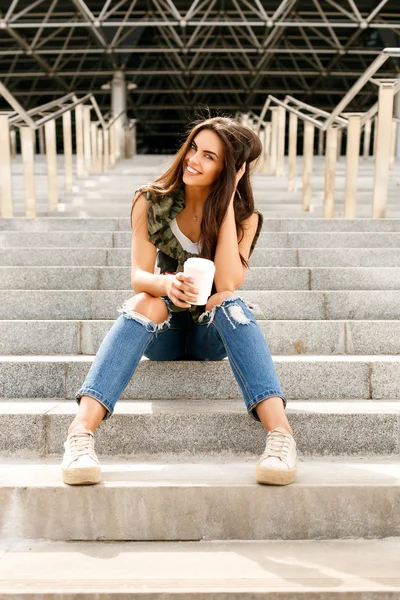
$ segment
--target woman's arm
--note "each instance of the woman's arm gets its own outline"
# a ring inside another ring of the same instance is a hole
[[[233,202],[234,194],[233,194],[226,214],[219,231],[214,261],[216,269],[214,281],[217,292],[224,291],[233,291],[242,284],[246,276],[247,269],[242,263],[240,259],[240,252],[247,261],[249,256],[251,245],[257,230],[258,220],[258,215],[256,212],[243,222],[244,234],[243,239],[238,243]],[[244,172],[246,164],[237,172],[236,186]]]
[[[248,260],[249,255],[252,242],[256,233],[259,218],[256,212],[246,220],[242,222],[244,229],[244,236],[240,243],[238,243],[234,213],[233,204],[230,203],[228,210],[220,229],[214,261],[216,269],[214,281],[217,292],[224,291],[230,291],[234,292],[243,282],[246,276],[247,270],[240,260],[239,250],[243,257]]]
[[[147,207],[147,202],[143,193],[139,193],[135,198],[131,218],[132,235],[131,256],[131,285],[134,292],[139,293],[145,291],[156,297],[162,296],[166,294],[166,277],[158,274],[154,274],[154,270],[156,255],[156,247],[148,240]]]

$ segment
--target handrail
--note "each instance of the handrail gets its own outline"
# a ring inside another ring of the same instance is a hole
[[[49,115],[38,120],[35,124],[35,129],[38,129],[46,123],[52,120],[57,118],[66,112],[85,102],[90,98],[91,94],[89,93],[82,98],[63,108]]]
[[[321,116],[330,117],[330,113],[321,109],[314,107],[313,106],[298,100],[288,94],[285,98],[284,103],[288,100],[296,104],[300,107],[310,111]],[[338,116],[335,120],[340,123],[344,126],[347,126],[347,119],[342,117]]]
[[[68,94],[57,99],[29,110],[27,113],[31,117],[54,107],[68,101],[68,100],[74,96],[73,92]],[[23,119],[21,115],[17,114],[16,116],[9,118],[9,123],[14,124]]]
[[[105,121],[99,107],[97,102],[92,93],[90,96],[90,98],[91,102],[95,110],[100,122],[104,130],[105,127]]]
[[[363,117],[361,119],[361,125],[362,127],[365,123],[365,122],[372,118],[377,114],[378,110],[378,102],[376,102],[368,111],[364,113]],[[395,83],[394,90],[394,94],[396,95],[400,90],[400,79],[396,85]]]
[[[126,113],[126,111],[124,110],[122,111],[105,124],[105,129],[108,130],[122,115]]]
[[[29,110],[25,111],[3,84],[0,81],[0,92],[15,110],[9,116],[9,124],[15,126],[19,126],[24,122],[33,129],[37,130],[50,120],[55,119],[61,116],[66,112],[73,109],[77,106],[90,100],[94,108],[103,129],[107,128],[106,123],[96,100],[91,92],[79,99],[73,91],[61,97]],[[62,107],[58,110],[35,121],[31,117],[40,115],[56,107],[64,104],[73,98],[72,103]]]
[[[325,131],[330,127],[336,118],[338,116],[343,112],[346,107],[361,89],[373,76],[376,72],[386,61],[390,56],[395,57],[400,57],[400,48],[385,48],[368,67],[363,75],[359,78],[342,99],[332,112],[330,116],[325,123],[323,129]]]
[[[309,122],[318,128],[323,131],[324,123],[309,115],[303,113],[295,108],[276,98],[273,95],[269,94],[268,98],[273,102],[278,105],[283,107],[290,112],[296,115],[303,120]],[[338,128],[342,128],[347,126],[347,120],[339,116],[340,124],[337,123]]]
[[[287,95],[283,103],[270,94],[267,97],[259,117],[256,117],[258,121],[257,133],[259,134],[262,125],[266,114],[272,101],[292,112],[302,119],[310,122],[323,131],[326,131],[334,122],[338,128],[343,128],[347,126],[347,120],[343,118],[343,112],[347,106],[356,95],[361,88],[370,80],[376,72],[386,61],[390,57],[400,57],[400,48],[385,48],[381,52],[366,70],[364,74],[359,78],[330,114],[327,112],[295,99],[291,96]],[[321,122],[290,107],[287,102],[288,100],[309,111],[322,116],[326,117],[326,121]],[[377,113],[378,102],[362,117],[361,125],[365,124],[366,121]],[[400,90],[400,81],[395,87],[395,94]]]
[[[7,101],[14,110],[16,112],[22,116],[27,125],[34,127],[34,122],[29,115],[25,110],[8,90],[0,81],[0,93]]]

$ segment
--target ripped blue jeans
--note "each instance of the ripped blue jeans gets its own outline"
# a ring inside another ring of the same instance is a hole
[[[286,409],[287,400],[282,392],[269,349],[251,308],[243,299],[235,296],[226,299],[219,305],[201,315],[198,322],[194,322],[188,310],[174,313],[170,307],[171,300],[167,296],[162,296],[168,310],[168,319],[160,324],[156,324],[147,317],[126,308],[126,303],[117,311],[122,312],[104,338],[83,384],[75,396],[78,403],[83,395],[91,396],[100,402],[107,410],[105,420],[112,415],[116,403],[133,375],[142,356],[155,361],[198,360],[222,360],[227,357],[237,382],[241,389],[248,413],[256,421],[261,422],[255,409],[256,405],[271,396],[280,396]]]

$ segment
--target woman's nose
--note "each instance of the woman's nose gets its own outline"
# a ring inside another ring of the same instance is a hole
[[[189,159],[189,162],[193,164],[193,165],[197,163],[200,157],[198,154],[197,150]]]

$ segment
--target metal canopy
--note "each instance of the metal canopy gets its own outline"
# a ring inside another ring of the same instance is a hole
[[[137,88],[128,92],[128,116],[139,120],[139,136],[148,139],[154,151],[167,150],[176,143],[174,138],[184,123],[200,114],[204,116],[209,108],[222,114],[251,111],[259,114],[269,93],[282,100],[287,94],[325,110],[332,110],[385,46],[399,47],[400,31],[400,12],[398,0],[271,0],[71,0],[9,0],[0,6],[0,80],[27,110],[70,92],[82,95],[93,92],[104,114],[110,108],[110,91],[101,87],[111,79],[116,68],[124,71],[127,83],[135,83]],[[369,83],[360,92],[349,107],[351,111],[366,111],[377,99],[376,87]],[[400,62],[389,59],[379,72],[379,77],[397,77]]]

